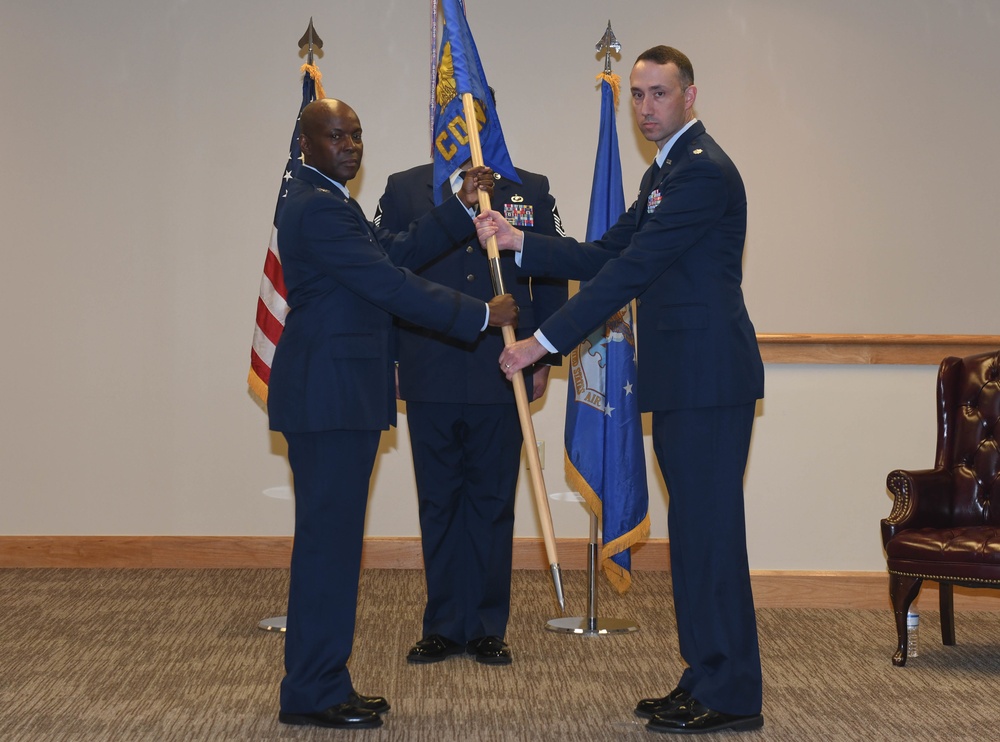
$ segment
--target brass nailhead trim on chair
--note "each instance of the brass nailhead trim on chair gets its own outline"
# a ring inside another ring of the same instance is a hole
[[[924,574],[905,572],[889,569],[888,572],[894,575],[924,579],[940,582],[951,582],[960,583],[967,586],[969,583],[988,584],[1000,584],[1000,579],[964,578],[955,579],[954,578],[928,575]]]
[[[909,510],[910,506],[910,498],[908,482],[907,478],[900,474],[890,475],[887,486],[894,495],[893,509],[886,520],[890,523],[898,523]]]

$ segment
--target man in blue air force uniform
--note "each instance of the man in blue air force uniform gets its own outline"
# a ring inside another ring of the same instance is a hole
[[[378,726],[389,705],[385,698],[356,693],[347,666],[353,640],[365,514],[370,480],[381,432],[395,423],[393,313],[466,342],[473,342],[488,325],[512,324],[518,309],[509,295],[486,302],[427,281],[398,266],[421,265],[452,246],[466,244],[474,233],[470,209],[478,202],[477,183],[491,187],[492,179],[484,168],[469,174],[459,193],[398,236],[375,231],[345,187],[360,168],[363,150],[361,125],[355,112],[341,100],[319,99],[302,110],[300,143],[305,165],[288,186],[288,200],[278,223],[278,247],[288,293],[289,313],[273,359],[268,401],[270,428],[284,433],[294,480],[295,524],[285,640],[285,675],[281,685],[279,721],[288,724],[360,729]]]
[[[512,385],[497,368],[496,359],[504,346],[500,329],[492,330],[467,343],[400,319],[398,351],[399,396],[404,399],[416,479],[427,592],[421,638],[406,656],[410,663],[431,663],[466,651],[483,664],[509,664],[513,659],[504,637],[509,616],[514,508],[522,438]],[[438,194],[434,193],[432,163],[390,175],[376,213],[375,224],[395,232],[426,213],[461,185],[461,168],[457,168]],[[558,213],[545,176],[517,169],[520,184],[496,175],[491,199],[518,228],[553,236],[563,234]],[[505,289],[515,297],[519,310],[517,338],[528,337],[567,300],[567,281],[518,275],[512,254],[504,253],[500,260]],[[480,244],[473,242],[443,254],[415,270],[421,276],[484,300],[494,295],[488,262]],[[546,387],[550,365],[561,361],[557,354],[543,358],[524,372],[529,399],[539,399]]]
[[[633,297],[637,298],[638,375],[637,390],[641,411],[652,411],[654,448],[669,494],[668,522],[673,591],[680,652],[688,666],[668,696],[639,700],[635,713],[649,718],[649,731],[684,734],[753,729],[763,726],[761,669],[746,546],[743,483],[757,398],[763,397],[763,366],[741,288],[747,209],[744,185],[734,164],[693,115],[696,92],[690,59],[675,49],[659,45],[640,55],[630,75],[633,110],[641,133],[660,148],[654,164],[642,179],[638,200],[601,239],[591,244],[520,233],[495,212],[477,218],[481,242],[496,232],[501,248],[520,250],[520,266],[531,275],[560,276],[589,281],[533,337],[510,346],[501,353],[500,366],[510,375],[550,351],[568,353],[595,327]]]

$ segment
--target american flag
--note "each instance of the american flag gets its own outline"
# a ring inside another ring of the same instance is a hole
[[[287,310],[287,293],[278,251],[278,236],[277,225],[287,193],[287,182],[297,174],[302,161],[298,140],[300,131],[299,118],[297,117],[289,149],[289,157],[285,168],[274,214],[270,239],[264,265],[256,313],[256,319],[250,356],[250,367],[248,382],[251,391],[266,403],[271,366],[276,345],[283,331]],[[303,64],[302,100],[299,111],[300,117],[303,108],[315,99],[325,97],[320,81],[321,75],[316,65]]]

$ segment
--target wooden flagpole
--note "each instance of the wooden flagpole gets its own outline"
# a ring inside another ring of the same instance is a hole
[[[542,470],[523,374],[517,373],[512,380],[516,401],[537,510],[540,519],[544,543],[557,598],[561,612],[565,614],[565,601],[551,515]],[[463,107],[473,166],[483,166],[484,162],[475,112],[475,103],[472,93],[464,93],[462,97]],[[499,251],[495,236],[490,236],[487,245],[487,256],[489,261],[494,290],[497,295],[505,293],[499,261]],[[505,347],[516,342],[514,328],[505,326],[501,328]],[[491,210],[490,193],[480,190],[478,194],[481,211]]]

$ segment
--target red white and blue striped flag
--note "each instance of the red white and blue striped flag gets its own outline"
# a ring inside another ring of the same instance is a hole
[[[302,162],[299,141],[300,126],[299,119],[302,109],[315,99],[325,97],[320,81],[321,75],[315,65],[305,64],[302,68],[302,100],[289,147],[289,154],[275,208],[269,245],[264,264],[256,313],[256,319],[250,356],[250,367],[247,385],[266,404],[271,366],[276,345],[283,331],[287,310],[287,293],[278,251],[278,236],[277,225],[287,193],[287,181],[296,176]]]

